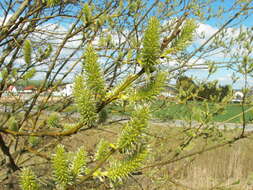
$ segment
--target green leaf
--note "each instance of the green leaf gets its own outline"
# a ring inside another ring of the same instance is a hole
[[[135,171],[140,167],[141,167],[143,162],[146,158],[148,154],[148,150],[144,147],[141,147],[139,152],[137,152],[123,160],[119,161],[115,161],[111,162],[111,167],[107,170],[109,171],[105,173],[107,177],[114,182],[123,180],[121,179],[127,177],[131,174],[130,173]]]
[[[234,182],[230,185],[236,185],[240,184],[240,180],[238,180]]]
[[[33,147],[39,144],[41,140],[41,138],[40,137],[30,136],[28,140],[29,144]]]
[[[26,72],[23,76],[23,78],[24,80],[28,80],[34,77],[36,73],[37,72],[35,68],[32,68]]]
[[[77,105],[78,111],[81,115],[81,121],[85,123],[89,126],[93,125],[96,120],[97,120],[98,116],[98,115],[96,112],[96,104],[94,99],[94,95],[93,93],[87,86],[83,76],[80,75],[76,77],[74,84],[73,94],[74,96],[75,102]]]
[[[82,11],[84,15],[82,18],[82,20],[84,23],[85,24],[89,23],[91,20],[92,16],[92,12],[90,7],[88,3],[85,3],[83,7]]]
[[[132,114],[131,119],[124,127],[120,136],[118,140],[117,147],[122,150],[131,150],[133,145],[140,143],[145,139],[145,135],[144,133],[146,130],[148,126],[149,112],[148,106],[144,106],[142,107],[138,107]]]
[[[31,57],[32,49],[30,40],[25,40],[23,48],[24,58],[26,64],[29,65],[31,64]]]
[[[71,177],[69,169],[69,163],[67,158],[67,154],[66,153],[63,145],[58,145],[56,148],[56,152],[53,156],[52,161],[53,172],[54,178],[58,185],[64,188],[71,182]]]
[[[75,178],[76,177],[77,177],[81,175],[84,171],[87,164],[87,154],[83,147],[82,147],[80,148],[79,148],[77,152],[75,154],[72,162],[71,163],[71,170]]]
[[[170,53],[177,53],[178,51],[182,51],[192,42],[194,35],[195,29],[196,31],[197,26],[196,22],[192,19],[188,19],[190,20],[187,20],[182,29],[180,33],[174,41],[172,42],[171,47]]]
[[[47,6],[51,7],[55,6],[60,3],[61,3],[61,0],[44,0],[42,1],[47,3]]]
[[[130,99],[134,101],[145,100],[150,100],[154,99],[157,95],[159,95],[164,88],[167,76],[167,73],[165,72],[160,72],[153,76],[149,79],[149,80],[147,84],[146,84],[142,87],[137,90],[136,93],[131,96],[130,95]]]
[[[94,94],[98,99],[103,99],[103,98],[105,94],[105,84],[104,77],[100,68],[100,66],[98,62],[98,57],[92,46],[88,46],[85,52],[84,57],[83,67],[85,72],[84,75],[85,75],[86,83],[88,87]]]
[[[110,153],[110,143],[107,141],[103,139],[102,139],[97,146],[97,151],[94,157],[96,161],[97,160],[102,160],[108,153],[109,151]]]
[[[152,66],[158,63],[158,60],[160,56],[160,41],[159,43],[160,37],[160,25],[159,21],[156,17],[152,17],[149,22],[148,26],[144,34],[143,44],[143,48],[141,53],[142,55],[142,60],[143,66],[147,72],[151,72],[153,71],[153,67]]]
[[[43,59],[47,59],[51,54],[53,50],[52,45],[50,44],[48,44],[48,46],[45,51],[45,55],[44,53]]]
[[[48,123],[49,127],[53,128],[57,128],[59,126],[60,122],[59,114],[56,112],[52,112],[54,113],[51,113],[47,120],[47,125]]]
[[[217,67],[215,62],[211,61],[207,61],[206,64],[208,65],[208,69],[209,75],[208,73],[209,76],[217,71]]]
[[[7,125],[9,129],[14,131],[18,131],[18,123],[15,117],[13,116],[11,116],[8,121],[7,124]]]
[[[22,190],[37,190],[39,189],[39,185],[37,181],[37,178],[31,169],[27,168],[23,168],[25,169],[22,169],[20,176],[20,186]]]

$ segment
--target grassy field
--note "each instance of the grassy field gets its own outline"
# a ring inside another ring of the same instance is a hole
[[[202,109],[204,113],[208,108],[209,109],[210,113],[212,113],[212,110],[215,110],[214,105],[208,103],[208,107],[207,109],[202,103],[190,102],[186,104],[166,103],[158,102],[153,105],[155,111],[153,113],[154,118],[156,118],[160,119],[164,121],[176,119],[185,120],[190,119],[192,116],[192,109],[197,107]],[[214,114],[212,120],[218,122],[224,122],[237,123],[242,122],[242,108],[240,104],[234,104],[230,103],[232,104],[225,105],[223,111],[217,114]],[[252,111],[248,111],[245,115],[246,121],[250,123],[253,118],[253,113]],[[252,105],[246,105],[244,110],[247,110],[253,107]]]
[[[208,109],[211,114],[217,105],[221,106],[223,105],[209,103],[208,108],[204,106],[202,102],[189,102],[182,104],[175,103],[174,101],[166,101],[168,100],[162,101],[161,100],[153,103],[152,108],[152,115],[154,119],[159,119],[163,121],[176,120],[188,120],[192,118],[193,108],[200,108],[204,113]],[[237,103],[231,103],[224,106],[223,110],[217,114],[213,114],[212,121],[218,122],[233,123],[238,123],[242,122],[242,108],[241,104]],[[129,115],[128,112],[121,107],[117,106],[110,106],[107,111],[113,115]],[[53,111],[60,107],[61,107],[60,98],[56,97],[52,97],[48,104],[50,111]],[[245,105],[244,109],[246,112],[245,116],[247,123],[251,123],[253,119],[253,105]],[[12,98],[6,98],[2,100],[1,105],[7,105],[12,106],[14,99]],[[77,112],[76,107],[72,105],[68,107],[62,112],[73,112],[73,113]],[[37,101],[43,101],[43,97]],[[21,99],[19,103],[22,103]]]

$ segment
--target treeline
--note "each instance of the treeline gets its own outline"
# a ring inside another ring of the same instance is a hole
[[[185,76],[181,76],[177,78],[176,87],[179,93],[178,93],[181,100],[196,100],[201,101],[208,100],[212,101],[219,102],[223,101],[226,97],[230,97],[232,95],[233,91],[231,85],[218,85],[218,81],[204,82],[195,82],[191,77]]]
[[[16,85],[21,87],[32,86],[36,86],[34,87],[39,88],[43,83],[43,81],[41,80],[21,80],[17,82]]]
[[[33,86],[37,88],[40,88],[44,81],[42,80],[20,80],[16,82],[15,85],[23,88],[29,86]],[[49,87],[49,83],[46,83],[45,86],[46,88]],[[55,82],[50,85],[52,86],[58,82]],[[66,83],[62,83],[57,86],[59,86],[63,85]]]

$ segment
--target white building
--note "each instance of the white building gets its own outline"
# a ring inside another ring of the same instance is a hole
[[[68,96],[72,95],[73,89],[73,84],[67,84],[62,90],[53,92],[53,96]]]
[[[240,91],[236,91],[234,94],[234,96],[232,100],[232,102],[241,102],[243,100],[244,94]]]

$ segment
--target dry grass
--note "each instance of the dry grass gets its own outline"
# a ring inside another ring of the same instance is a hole
[[[252,139],[243,139],[230,146],[226,146],[210,151],[190,157],[186,159],[156,168],[152,168],[145,172],[147,176],[146,178],[139,178],[144,181],[143,189],[161,189],[168,190],[166,189],[175,190],[209,190],[213,189],[220,190],[253,190],[253,144]],[[169,140],[154,139],[153,148],[154,155],[150,160],[153,162],[158,162],[166,160],[169,160],[175,156],[175,151],[180,143],[185,139],[183,129],[160,126],[153,126],[152,131],[156,134],[165,137]],[[192,144],[177,156],[186,155],[197,150],[201,150],[202,148],[220,143],[216,141],[209,141],[202,138],[194,140]],[[226,132],[226,138],[228,139],[235,135],[236,132]]]
[[[236,189],[253,190],[249,177],[253,171],[253,165],[252,142],[245,140],[238,143],[237,143],[231,147],[226,147],[222,148],[209,152],[204,153],[201,155],[196,157],[194,161],[188,164],[188,166],[184,169],[187,170],[178,177],[181,182],[186,185],[193,188],[202,189],[210,189],[213,187],[219,187],[223,186],[225,190],[225,187],[229,187],[232,189]],[[231,185],[233,184],[240,181],[240,184]]]
[[[128,184],[118,189],[136,190],[140,189],[149,190],[231,190],[253,190],[253,146],[252,139],[245,139],[239,141],[231,146],[227,146],[187,158],[170,164],[143,170],[143,175],[134,176],[126,183]],[[157,124],[152,126],[150,134],[152,143],[151,146],[152,151],[147,164],[153,164],[159,162],[173,159],[178,152],[178,148],[181,143],[184,142],[187,136],[184,132],[184,128],[177,128],[163,124],[159,125]],[[79,146],[84,146],[91,157],[94,152],[94,148],[102,138],[114,142],[122,126],[120,125],[111,125],[109,126],[104,126],[86,131],[82,131],[70,137],[68,137],[58,141],[65,145],[68,150],[76,150]],[[221,139],[214,140],[212,141],[201,138],[193,141],[193,143],[182,151],[175,157],[179,157],[204,148],[207,146],[205,145],[211,146],[220,143]],[[37,165],[37,170],[40,174],[43,170],[46,174],[48,171],[48,164]],[[230,138],[235,135],[236,132],[226,132],[226,139]],[[44,160],[38,157],[34,162],[27,162],[28,165],[33,164],[39,164],[38,159],[42,162]]]
[[[243,139],[231,146],[227,146],[207,152],[173,163],[159,167],[155,167],[147,170],[143,170],[143,175],[135,176],[121,189],[143,189],[147,190],[151,189],[172,190],[222,190],[253,190],[253,146],[252,139]],[[152,138],[152,156],[150,156],[148,163],[149,164],[172,159],[175,155],[175,151],[180,143],[184,141],[186,136],[183,132],[183,129],[170,127],[162,125],[151,126],[151,135],[157,136]],[[116,133],[120,130],[121,126],[117,125],[105,126],[101,127],[102,130],[94,129],[88,132],[81,133],[64,140],[63,142],[68,148],[73,150],[82,145],[86,147],[87,150],[91,155],[94,148],[101,138],[113,141],[116,139]],[[206,146],[214,145],[221,142],[213,141],[207,141],[203,139],[198,139],[193,141],[193,144],[188,147],[183,151],[178,156],[187,154],[200,149]],[[226,139],[231,138],[236,132],[226,132]]]

